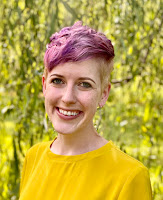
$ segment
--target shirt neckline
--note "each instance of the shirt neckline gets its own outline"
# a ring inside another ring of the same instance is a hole
[[[110,150],[113,144],[113,142],[111,140],[107,143],[101,147],[95,150],[90,151],[82,154],[74,155],[61,155],[53,153],[50,148],[52,144],[56,138],[55,139],[49,142],[47,146],[47,149],[46,150],[49,158],[55,160],[55,161],[66,162],[73,162],[78,161],[91,159],[95,157],[97,157],[105,153],[109,150]]]

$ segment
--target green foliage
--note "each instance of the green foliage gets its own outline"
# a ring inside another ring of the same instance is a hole
[[[163,138],[162,134],[163,124],[163,87],[163,60],[161,51],[163,47],[162,33],[163,13],[161,0],[152,1],[146,0],[108,0],[94,1],[82,0],[78,1],[70,0],[49,0],[45,1],[41,0],[34,1],[30,0],[12,0],[10,1],[2,0],[0,6],[0,66],[1,70],[0,77],[0,166],[1,173],[0,180],[0,199],[6,200],[11,199],[18,199],[19,186],[20,180],[20,173],[26,150],[35,143],[51,139],[56,135],[48,119],[44,109],[44,101],[42,93],[42,87],[41,78],[43,71],[43,58],[49,36],[62,27],[72,25],[75,21],[80,20],[106,34],[112,41],[115,47],[116,54],[114,71],[112,75],[112,88],[109,99],[105,107],[96,114],[95,122],[100,133],[106,138],[113,141],[124,151],[138,159],[142,162],[149,168],[151,177],[153,192],[153,196],[155,200],[162,200],[163,186],[162,182],[163,176],[162,166],[163,160],[162,154],[163,150]]]

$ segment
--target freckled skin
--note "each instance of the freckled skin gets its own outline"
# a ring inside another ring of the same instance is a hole
[[[45,105],[46,111],[56,131],[61,134],[83,134],[86,132],[94,132],[93,122],[93,118],[95,114],[97,108],[99,104],[104,105],[108,97],[110,88],[108,88],[101,94],[101,86],[99,66],[95,59],[90,59],[85,61],[80,62],[76,62],[70,63],[70,62],[58,65],[54,67],[52,71],[48,73],[47,79],[43,78],[43,91],[45,99]],[[72,120],[68,120],[61,118],[58,114],[58,108],[64,109],[68,111],[80,111],[80,114]]]

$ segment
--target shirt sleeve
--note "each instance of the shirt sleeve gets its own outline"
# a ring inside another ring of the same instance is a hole
[[[131,175],[130,175],[126,181],[120,194],[118,198],[118,200],[152,200],[152,193],[151,186],[150,182],[149,173],[147,169],[148,168],[143,167],[139,167],[133,171]]]

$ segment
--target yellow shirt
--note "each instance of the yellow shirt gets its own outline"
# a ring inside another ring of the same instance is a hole
[[[99,149],[78,155],[71,156],[57,155],[51,152],[50,147],[52,141],[50,142],[44,142],[33,146],[27,153],[23,169],[20,190],[20,200],[152,200],[151,188],[148,170],[138,161],[119,150],[111,141]]]

